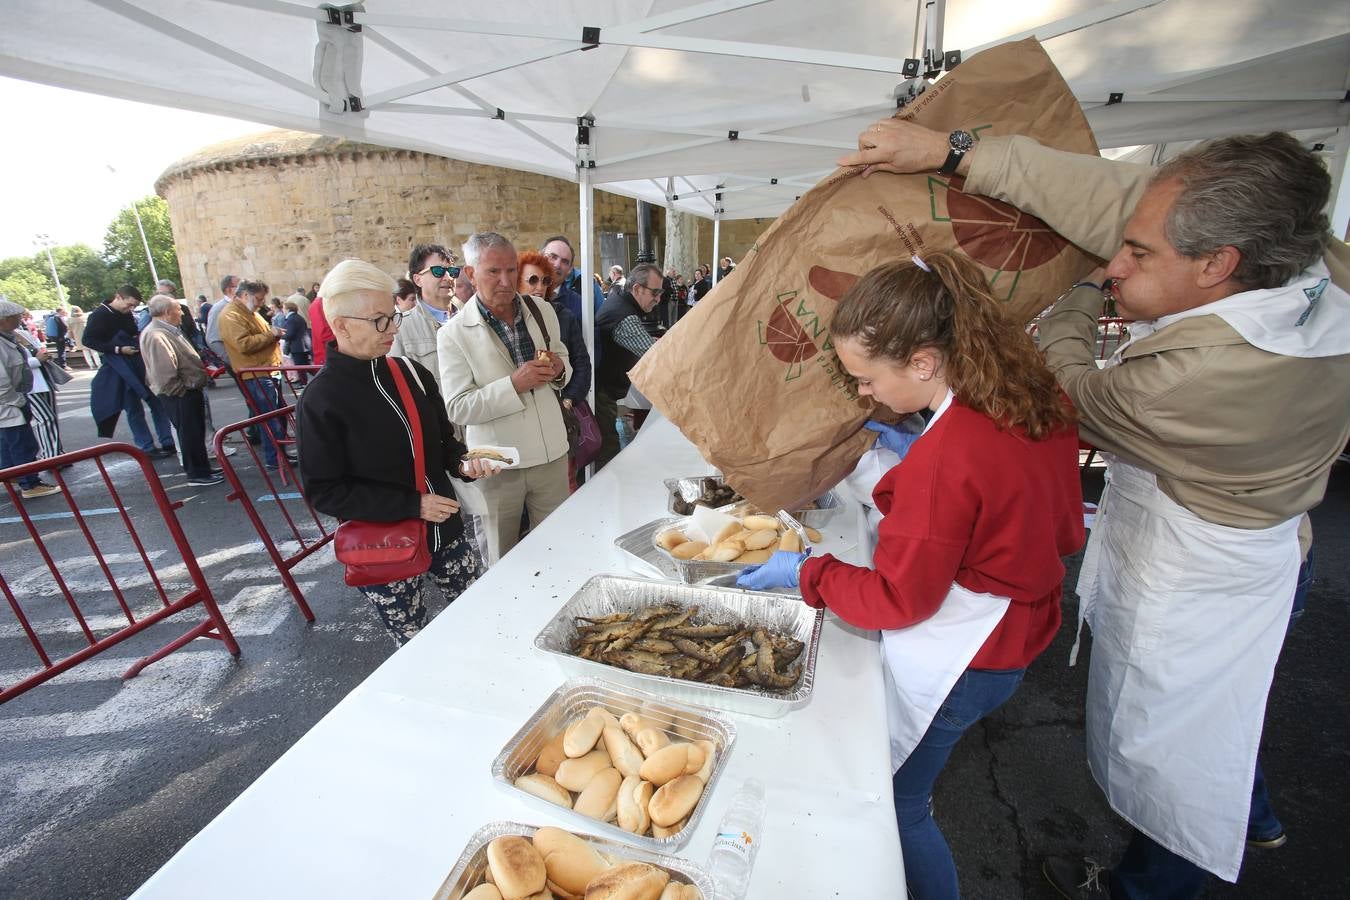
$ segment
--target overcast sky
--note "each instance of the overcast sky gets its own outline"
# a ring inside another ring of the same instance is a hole
[[[121,207],[152,193],[154,181],[170,164],[202,147],[240,134],[265,130],[266,126],[220,117],[143,104],[0,77],[0,109],[5,109],[6,133],[0,144],[0,197],[0,258],[34,253],[34,234],[47,233],[57,244],[86,243],[99,251],[106,226]]]

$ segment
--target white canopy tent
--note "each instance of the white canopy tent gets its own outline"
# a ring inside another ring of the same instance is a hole
[[[1350,140],[1350,4],[1313,0],[1031,0],[1017,5],[995,0],[517,0],[492,6],[455,0],[377,0],[336,8],[299,0],[7,0],[0,13],[0,74],[67,87],[547,174],[581,183],[581,270],[591,272],[591,195],[594,186],[714,219],[776,216],[830,170],[867,124],[897,108],[897,97],[921,82],[905,79],[905,61],[930,50],[972,52],[1011,37],[1039,36],[1083,104],[1102,148],[1170,144],[1247,131],[1296,130],[1328,155],[1333,176],[1342,182]],[[1343,199],[1334,221],[1343,235],[1350,199]],[[942,53],[920,71],[942,69]]]

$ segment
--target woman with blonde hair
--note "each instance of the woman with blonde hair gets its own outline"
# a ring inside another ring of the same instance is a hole
[[[850,565],[832,557],[778,552],[763,566],[742,575],[738,583],[758,589],[798,585],[807,605],[829,608],[851,625],[881,631],[889,681],[888,708],[894,775],[893,788],[908,890],[918,900],[959,897],[954,861],[930,810],[933,784],[963,732],[1011,698],[1029,664],[1049,645],[1059,626],[1063,556],[1078,551],[1084,539],[1075,414],[1026,333],[1003,315],[978,266],[961,256],[936,253],[879,266],[864,276],[840,301],[829,330],[841,363],[857,381],[858,393],[902,415],[930,409],[933,417],[911,445],[885,425],[869,423],[904,459],[883,476],[872,494],[882,516],[872,569]]]
[[[476,579],[482,565],[464,530],[451,478],[466,481],[495,475],[495,468],[481,460],[462,461],[467,451],[451,429],[435,376],[415,361],[387,357],[400,323],[393,302],[394,279],[370,263],[350,258],[336,265],[325,278],[320,289],[324,314],[335,336],[321,371],[315,375],[298,403],[297,428],[305,495],[317,510],[342,520],[397,523],[418,518],[424,521],[431,568],[423,574],[359,588],[375,608],[389,633],[402,646],[424,626],[427,615],[425,584],[433,580],[450,603]],[[401,396],[406,388],[415,409],[407,409]],[[418,455],[425,473],[421,484],[416,477]]]

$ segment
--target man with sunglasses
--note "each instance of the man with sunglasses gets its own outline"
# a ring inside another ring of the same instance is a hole
[[[602,355],[596,370],[596,416],[602,437],[602,445],[595,464],[598,471],[620,451],[617,429],[618,405],[628,394],[631,384],[627,374],[655,343],[643,324],[643,318],[660,302],[664,283],[659,267],[650,263],[640,263],[632,269],[623,292],[610,298],[600,310],[596,321],[601,337]]]
[[[418,287],[418,301],[415,307],[403,316],[390,355],[414,360],[432,372],[439,371],[437,348],[437,331],[456,312],[452,303],[456,278],[461,274],[459,266],[454,264],[454,255],[443,246],[436,244],[420,244],[412,249],[409,260],[409,278]]]

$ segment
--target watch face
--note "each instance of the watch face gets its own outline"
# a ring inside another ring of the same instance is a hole
[[[974,138],[966,131],[958,130],[952,132],[949,136],[949,145],[952,150],[960,152],[965,152],[970,150],[974,144]]]

